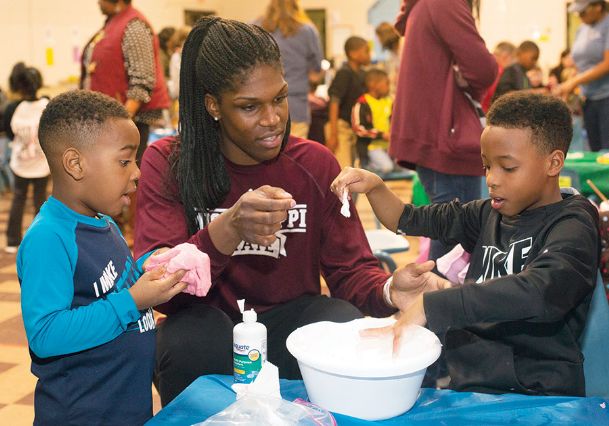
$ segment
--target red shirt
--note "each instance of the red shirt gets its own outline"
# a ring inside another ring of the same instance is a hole
[[[491,105],[493,97],[502,74],[504,70],[502,66],[498,66],[498,71],[496,79],[486,92],[481,102],[481,105],[485,113],[488,112]]]
[[[197,301],[218,307],[233,317],[238,317],[237,299],[245,298],[247,307],[262,312],[306,294],[321,294],[320,273],[322,274],[333,296],[349,301],[366,314],[377,316],[388,316],[396,311],[384,303],[382,290],[388,276],[379,266],[369,247],[363,228],[353,205],[351,218],[345,218],[340,213],[341,203],[330,190],[330,184],[340,171],[339,165],[328,149],[318,143],[291,137],[283,152],[274,160],[251,166],[240,166],[224,160],[232,183],[231,189],[224,202],[212,214],[231,207],[243,193],[266,184],[282,188],[292,195],[297,204],[289,213],[275,243],[267,248],[242,242],[232,256],[223,255],[214,247],[206,227],[193,235],[188,232],[184,209],[173,177],[168,178],[168,159],[173,138],[160,139],[146,150],[142,160],[140,182],[138,187],[135,251],[137,257],[155,248],[175,245],[187,241],[194,244],[209,255],[211,262],[212,288],[206,297],[198,298],[182,293],[158,309],[169,314],[180,307]]]
[[[488,86],[494,81],[497,71],[496,61],[486,48],[483,40],[477,32],[473,16],[466,0],[417,0],[408,16],[404,15],[405,8],[416,0],[404,0],[401,13],[395,27],[403,33],[405,38],[392,119],[390,155],[405,165],[420,165],[441,173],[474,176],[483,174],[480,152],[480,137],[482,129],[477,113],[460,88],[456,84],[453,65],[457,65],[463,77],[469,84],[468,92],[478,101]]]
[[[126,28],[130,21],[137,19],[141,20],[150,28],[153,35],[153,48],[155,63],[155,84],[149,102],[141,105],[140,111],[154,110],[168,108],[170,103],[159,57],[159,44],[158,39],[147,20],[141,13],[131,6],[127,6],[123,11],[113,16],[106,21],[103,29],[94,36],[88,44],[100,34],[104,36],[94,45],[91,61],[95,66],[90,76],[90,90],[101,92],[120,101],[123,105],[127,101],[128,80],[121,43]],[[83,64],[81,80],[86,73]]]

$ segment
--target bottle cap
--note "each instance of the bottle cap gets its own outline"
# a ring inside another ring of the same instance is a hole
[[[248,323],[252,323],[257,321],[257,316],[256,312],[252,309],[248,310],[243,312],[243,322]]]

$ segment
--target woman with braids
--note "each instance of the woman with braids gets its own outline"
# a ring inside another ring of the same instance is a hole
[[[284,79],[278,46],[270,34],[259,27],[215,17],[201,19],[188,36],[183,49],[180,82],[180,133],[178,138],[163,139],[150,146],[143,156],[138,198],[135,252],[138,257],[162,247],[189,242],[208,254],[211,260],[212,287],[207,296],[200,299],[183,293],[156,309],[168,315],[157,334],[156,382],[163,404],[167,404],[197,377],[206,374],[232,374],[232,328],[240,319],[236,300],[245,298],[247,309],[256,309],[259,320],[268,327],[268,359],[279,367],[280,377],[300,378],[296,361],[285,349],[285,339],[297,327],[320,320],[347,321],[363,315],[388,316],[407,303],[429,284],[428,265],[399,269],[392,278],[381,269],[371,252],[359,219],[351,204],[351,218],[342,217],[340,204],[329,188],[340,167],[331,152],[318,143],[289,136],[288,87]],[[324,276],[332,297],[321,296],[320,274]]]

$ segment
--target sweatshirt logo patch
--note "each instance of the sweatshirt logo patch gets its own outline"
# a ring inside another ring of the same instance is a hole
[[[288,255],[286,248],[286,244],[288,240],[288,235],[292,233],[306,233],[306,224],[307,204],[296,204],[293,208],[288,210],[288,217],[282,224],[282,229],[275,233],[277,239],[269,246],[263,246],[242,241],[233,253],[232,256],[249,255],[259,255],[277,258]],[[209,213],[206,213],[208,223],[212,221],[227,209],[215,209]],[[199,213],[198,222],[201,229],[204,222],[201,212]]]
[[[508,252],[504,252],[493,246],[483,246],[484,251],[483,256],[482,273],[475,283],[482,283],[490,279],[496,278],[518,273],[522,271],[532,245],[532,236],[510,244]]]

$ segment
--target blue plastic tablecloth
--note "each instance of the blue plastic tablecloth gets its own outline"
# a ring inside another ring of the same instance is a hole
[[[339,426],[348,425],[447,425],[454,426],[478,424],[491,425],[510,424],[543,425],[609,425],[609,402],[601,398],[559,397],[542,397],[513,394],[498,395],[458,392],[446,390],[422,389],[420,397],[412,409],[399,417],[382,421],[365,421],[342,415],[334,414]],[[145,425],[191,425],[202,421],[222,410],[235,401],[235,395],[230,387],[233,382],[232,376],[201,376]],[[291,401],[298,398],[307,399],[307,394],[302,381],[280,380],[282,398]]]

